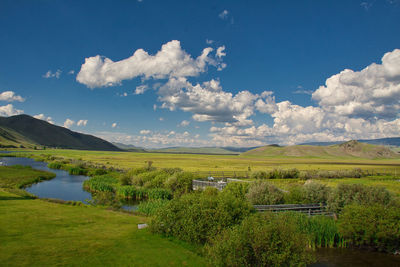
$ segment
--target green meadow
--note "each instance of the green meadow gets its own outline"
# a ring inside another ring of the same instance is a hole
[[[205,260],[194,252],[195,247],[173,239],[168,239],[151,233],[146,229],[138,230],[137,223],[146,223],[149,218],[124,213],[111,211],[103,208],[88,206],[76,206],[54,203],[19,195],[20,190],[14,190],[22,184],[27,184],[35,182],[41,177],[53,177],[51,173],[38,171],[27,168],[1,166],[0,174],[0,266],[99,266],[103,265],[116,266],[186,266],[205,266]]]
[[[17,153],[23,156],[28,154],[39,156],[43,154],[58,157],[86,161],[102,165],[108,168],[112,167],[126,170],[145,166],[150,160],[153,166],[160,168],[173,168],[178,167],[186,171],[199,171],[203,172],[214,171],[233,171],[242,172],[246,171],[269,170],[276,168],[288,169],[289,168],[296,168],[300,170],[338,170],[360,168],[364,170],[387,172],[393,172],[397,169],[400,175],[400,158],[378,159],[369,159],[357,157],[343,156],[326,156],[322,155],[316,156],[289,156],[275,155],[271,156],[265,155],[233,155],[220,155],[186,154],[152,153],[122,152],[90,151],[55,149],[48,149],[46,150],[36,150],[21,152]]]

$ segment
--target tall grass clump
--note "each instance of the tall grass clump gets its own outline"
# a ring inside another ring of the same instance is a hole
[[[65,165],[63,163],[56,161],[48,163],[48,168],[55,169],[63,169],[61,168]]]
[[[272,169],[274,170],[268,172],[264,171],[257,171],[252,173],[251,178],[254,179],[287,179],[298,178],[300,175],[299,169],[293,168],[285,170],[281,169]]]
[[[112,176],[108,175],[103,175],[101,176],[96,176],[92,177],[89,179],[84,181],[83,186],[85,190],[93,192],[99,191],[102,192],[114,192],[118,182],[118,179]]]
[[[158,210],[163,208],[168,204],[168,200],[162,199],[154,199],[156,200],[151,200],[143,202],[141,202],[138,206],[137,211],[148,216],[151,216],[155,214]]]
[[[147,195],[148,199],[154,200],[157,199],[162,199],[167,200],[172,198],[172,194],[170,190],[161,188],[153,188],[147,190]]]
[[[86,175],[88,174],[88,170],[80,167],[69,167],[68,169],[68,173],[71,175]]]

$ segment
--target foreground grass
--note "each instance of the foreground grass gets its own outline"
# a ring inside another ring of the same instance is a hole
[[[149,233],[147,229],[141,230],[136,229],[138,223],[146,222],[146,218],[85,206],[74,206],[64,205],[38,200],[28,200],[0,189],[0,265],[11,266],[50,266],[57,265],[90,266],[100,266],[104,265],[117,266],[205,266],[205,260],[194,253],[192,248],[188,245],[180,242],[174,241]]]

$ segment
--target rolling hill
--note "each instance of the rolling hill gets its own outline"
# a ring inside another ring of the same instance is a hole
[[[49,123],[45,121],[34,118],[28,115],[15,115],[17,116],[5,117],[0,117],[0,144],[4,146],[11,146],[18,147],[22,146],[31,148],[36,145],[58,148],[89,150],[118,151],[121,151],[121,149],[106,141],[97,137],[72,131],[63,127],[57,126]]]
[[[352,140],[344,143],[326,146],[298,145],[282,147],[271,145],[273,146],[265,146],[251,150],[241,154],[241,156],[258,157],[307,157],[330,158],[334,157],[365,158],[371,159],[378,158],[398,158],[400,155],[394,152],[388,148],[383,146],[367,144]]]
[[[356,140],[359,142],[377,145],[393,146],[400,147],[400,137],[390,137],[390,138],[370,139]],[[298,144],[301,145],[305,145],[322,146],[326,146],[343,143],[343,141],[336,141],[334,142],[313,142]]]

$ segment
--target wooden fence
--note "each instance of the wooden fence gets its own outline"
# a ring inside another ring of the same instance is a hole
[[[308,214],[309,216],[318,215],[332,215],[332,214],[326,211],[326,205],[322,204],[314,203],[316,204],[292,204],[270,205],[254,205],[254,208],[259,212],[263,212],[267,211],[274,212],[278,212],[293,211]]]

